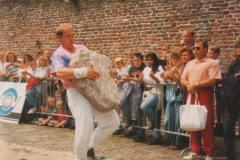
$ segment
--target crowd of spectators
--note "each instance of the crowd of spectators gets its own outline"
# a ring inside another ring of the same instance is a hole
[[[167,45],[163,45],[161,53],[150,53],[146,55],[145,60],[142,53],[129,53],[127,65],[122,57],[117,57],[114,61],[114,67],[118,74],[115,78],[121,97],[121,103],[117,109],[119,114],[126,118],[125,125],[119,124],[119,128],[112,135],[118,135],[131,126],[140,126],[138,127],[131,127],[130,132],[125,132],[123,137],[134,137],[134,142],[142,142],[146,141],[145,134],[145,130],[152,130],[152,135],[153,139],[146,144],[151,145],[161,145],[161,134],[153,129],[160,129],[162,123],[164,130],[177,133],[182,133],[179,120],[179,112],[181,105],[185,104],[186,100],[189,95],[197,93],[201,104],[208,100],[206,106],[209,113],[208,118],[207,127],[205,131],[195,132],[190,132],[190,137],[192,141],[190,154],[183,159],[195,159],[203,156],[200,150],[203,145],[207,155],[206,160],[211,160],[215,155],[213,149],[215,144],[214,135],[223,136],[227,147],[228,160],[235,160],[237,156],[233,151],[235,150],[234,139],[235,134],[234,130],[235,122],[240,120],[239,101],[239,90],[240,82],[239,78],[240,72],[240,41],[236,42],[231,65],[227,71],[223,64],[218,58],[220,54],[220,49],[217,45],[209,46],[207,42],[203,40],[195,40],[195,35],[193,31],[185,30],[182,34],[182,39],[177,48],[171,48]],[[26,102],[24,107],[28,106],[26,117],[38,111],[42,113],[37,116],[33,116],[35,124],[44,126],[59,127],[66,127],[70,125],[73,130],[74,120],[60,114],[70,115],[65,96],[65,90],[59,80],[45,80],[48,78],[54,78],[50,76],[52,50],[46,49],[42,51],[39,51],[36,55],[24,54],[22,58],[12,51],[4,52],[0,50],[0,81],[5,82],[26,82]],[[170,143],[167,148],[173,150],[177,150],[182,148],[182,137],[176,134],[169,134]],[[213,102],[212,93],[215,89],[216,105],[216,124],[214,124]],[[161,115],[164,115],[164,122],[161,122]],[[197,68],[204,64],[206,68]],[[146,125],[146,117],[150,125]],[[229,99],[223,98],[224,94]],[[203,94],[209,93],[207,97]],[[219,77],[218,70],[221,72]]]

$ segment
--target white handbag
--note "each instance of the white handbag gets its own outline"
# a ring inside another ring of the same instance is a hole
[[[201,106],[199,102],[197,94],[195,94],[195,104],[190,104],[191,99],[191,95],[188,96],[187,103],[186,105],[182,105],[180,108],[180,113],[179,111],[180,117],[180,127],[182,130],[189,131],[200,131],[205,129],[206,128],[207,116],[208,112],[205,106]]]

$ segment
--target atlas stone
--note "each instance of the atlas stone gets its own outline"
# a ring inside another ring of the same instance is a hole
[[[117,86],[114,80],[110,75],[109,72],[112,67],[112,65],[111,61],[108,57],[104,55],[98,54],[92,51],[81,50],[77,50],[77,51],[73,53],[69,66],[71,68],[75,68],[86,67],[90,64],[92,64],[94,70],[99,72],[101,76],[94,81],[94,80],[89,79],[85,78],[75,79],[71,80],[76,84],[78,90],[91,104],[93,108],[98,110],[103,113],[111,110],[119,106],[120,102],[120,97]]]

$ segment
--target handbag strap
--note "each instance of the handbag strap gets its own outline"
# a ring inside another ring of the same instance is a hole
[[[193,104],[199,104],[200,106],[199,97],[198,99],[198,95],[199,94],[195,93],[195,103]],[[191,101],[192,94],[189,94],[187,99],[187,103],[185,104],[190,105]]]
[[[199,97],[198,99],[198,95],[199,94],[195,93],[195,104],[199,104],[200,106]]]

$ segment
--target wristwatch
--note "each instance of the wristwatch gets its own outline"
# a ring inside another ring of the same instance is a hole
[[[198,82],[195,83],[196,88],[198,88]]]

